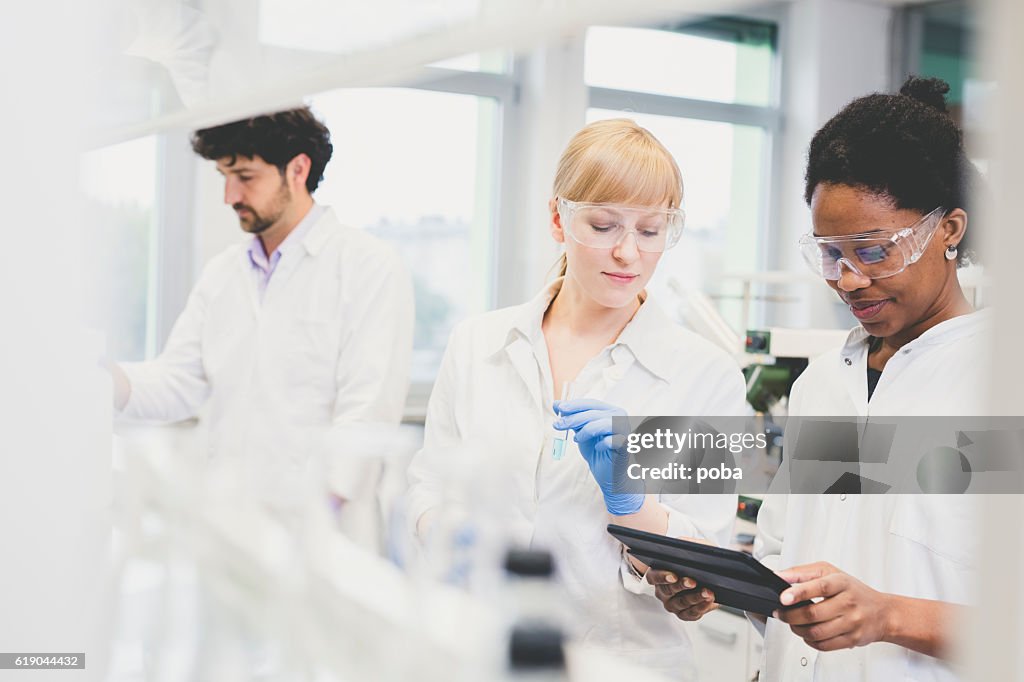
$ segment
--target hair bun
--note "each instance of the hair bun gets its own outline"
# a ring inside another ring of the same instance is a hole
[[[917,100],[934,108],[943,113],[947,112],[945,96],[951,89],[947,82],[937,78],[924,78],[911,76],[904,83],[900,89],[900,94]]]

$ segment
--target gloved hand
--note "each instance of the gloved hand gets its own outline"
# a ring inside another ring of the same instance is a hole
[[[627,417],[626,411],[613,405],[592,399],[579,399],[554,402],[554,411],[561,417],[552,424],[556,430],[571,430],[575,432],[574,439],[602,492],[607,510],[614,515],[625,515],[635,513],[642,507],[644,500],[641,482],[628,480],[625,474],[627,455],[622,448],[626,432],[616,433],[613,417]],[[625,425],[625,420],[620,420],[619,427]]]

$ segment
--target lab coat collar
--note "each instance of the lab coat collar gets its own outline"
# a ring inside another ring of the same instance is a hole
[[[617,344],[625,346],[646,369],[661,379],[667,381],[673,374],[675,363],[675,356],[682,350],[672,344],[674,335],[664,333],[664,329],[671,328],[675,324],[657,303],[645,294],[645,299],[633,318],[620,335]]]
[[[315,256],[319,254],[337,231],[339,224],[332,209],[315,203],[300,225],[300,227],[308,223],[305,234],[301,236],[301,244],[310,255]]]
[[[313,239],[318,227],[325,223],[320,219],[329,209],[314,203],[312,207],[272,254],[266,255],[259,235],[253,235],[245,251],[246,262],[265,270],[273,270],[275,265],[286,254],[302,246],[311,253],[309,242]],[[322,248],[322,243],[318,248]]]
[[[991,309],[982,309],[969,314],[958,316],[943,322],[929,329],[916,339],[905,345],[904,349],[917,348],[944,343],[962,338],[967,338],[986,331],[991,328],[993,318]],[[849,334],[842,350],[841,357],[850,359],[859,358],[866,348],[866,342],[870,336],[862,326],[856,326]]]
[[[541,360],[535,356],[534,349],[537,342],[543,347],[541,324],[545,312],[560,288],[562,279],[558,279],[547,286],[530,301],[513,309],[511,323],[500,344],[493,348],[490,357],[494,358],[505,356],[519,375],[530,394],[540,404],[544,404],[541,376],[544,372],[544,368],[540,366]]]
[[[521,339],[531,342],[542,333],[541,326],[544,314],[561,288],[565,277],[559,277],[546,286],[532,299],[520,307],[512,321],[512,325],[501,348],[507,348],[514,340]]]
[[[669,336],[662,331],[673,324],[660,307],[650,299],[646,292],[642,292],[643,303],[612,346],[613,359],[618,363],[618,347],[625,349],[648,370],[663,380],[669,380],[674,354],[679,350],[671,347]],[[500,348],[495,348],[495,353],[510,349],[518,340],[530,345],[542,335],[541,326],[544,314],[562,286],[564,278],[560,277],[549,284],[530,301],[520,307]]]

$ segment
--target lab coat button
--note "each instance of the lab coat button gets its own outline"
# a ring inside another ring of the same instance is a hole
[[[800,662],[801,666],[806,667],[808,663],[808,659],[805,657],[801,657]]]
[[[847,497],[848,496],[844,493],[842,494],[840,494],[839,497],[840,501],[845,501]]]
[[[848,358],[844,358],[844,361],[847,366],[851,366],[852,365],[852,361],[851,359],[847,357]]]

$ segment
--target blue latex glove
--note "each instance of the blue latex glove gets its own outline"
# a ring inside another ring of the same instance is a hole
[[[637,492],[640,481],[630,481],[626,478],[625,469],[628,457],[625,451],[616,447],[616,435],[621,436],[620,441],[624,442],[625,433],[615,433],[613,417],[627,417],[625,410],[610,404],[588,398],[568,401],[555,401],[553,410],[561,417],[552,424],[556,430],[571,430],[575,432],[574,439],[602,492],[607,510],[614,515],[625,515],[635,513],[642,507],[644,500],[643,492]]]

